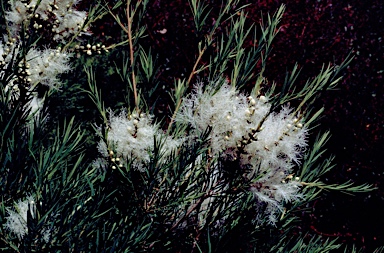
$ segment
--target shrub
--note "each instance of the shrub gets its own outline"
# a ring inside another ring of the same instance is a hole
[[[1,191],[2,199],[0,213],[2,248],[22,252],[68,251],[83,252],[176,251],[224,252],[239,251],[276,252],[326,252],[341,246],[336,242],[317,237],[310,239],[301,231],[297,234],[294,227],[300,220],[300,209],[326,189],[359,192],[372,190],[369,185],[354,186],[349,182],[339,185],[327,185],[320,181],[322,175],[333,168],[332,157],[324,158],[324,147],[330,132],[319,135],[313,143],[308,139],[323,108],[314,108],[314,103],[322,92],[334,88],[340,79],[339,72],[350,62],[351,56],[338,66],[324,66],[318,75],[301,87],[294,85],[299,73],[297,65],[289,74],[283,84],[269,84],[263,75],[273,39],[279,30],[279,23],[284,11],[283,5],[259,27],[247,23],[244,7],[236,0],[228,0],[222,7],[211,26],[206,23],[212,12],[203,1],[193,0],[189,2],[194,19],[197,42],[196,61],[188,77],[175,80],[173,88],[166,91],[172,96],[163,100],[172,111],[165,119],[154,113],[158,75],[153,52],[140,45],[140,40],[145,34],[143,19],[148,1],[120,2],[92,6],[88,13],[76,9],[77,1],[11,1],[4,6],[7,31],[0,44],[1,58]],[[123,31],[122,42],[106,46],[93,39],[89,24],[109,13]],[[62,95],[62,111],[56,112],[50,107]],[[126,94],[114,89],[113,82],[124,83]],[[114,97],[107,108],[103,99],[110,90]],[[97,78],[94,68],[105,68],[102,79]],[[85,109],[85,93],[94,104]],[[113,59],[115,66],[105,66],[105,59]],[[71,119],[60,119],[59,115],[66,115],[75,112]],[[73,96],[72,91],[77,89],[81,96]],[[91,112],[89,117],[84,117],[84,111]],[[83,73],[83,79],[73,78]]]

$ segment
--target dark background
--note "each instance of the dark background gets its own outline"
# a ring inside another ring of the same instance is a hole
[[[384,46],[383,42],[384,30],[383,18],[384,14],[384,1],[380,0],[367,1],[355,0],[332,1],[328,0],[291,0],[287,1],[242,1],[253,3],[247,9],[249,21],[259,23],[266,13],[274,13],[281,4],[286,4],[286,11],[282,21],[282,27],[273,44],[273,50],[268,62],[265,75],[270,80],[282,84],[287,70],[292,69],[296,61],[302,69],[299,85],[319,73],[323,63],[340,64],[351,51],[355,57],[347,69],[343,71],[344,77],[337,90],[325,93],[318,105],[326,108],[318,130],[330,130],[333,136],[327,146],[330,154],[336,155],[336,168],[322,180],[328,183],[341,183],[350,180],[356,184],[370,183],[378,190],[353,196],[333,192],[327,193],[310,205],[314,212],[310,215],[302,218],[306,222],[300,226],[302,230],[324,235],[332,239],[339,237],[340,241],[364,248],[366,252],[372,252],[374,248],[384,245],[384,177],[383,173],[384,163],[384,117],[382,109],[384,105],[383,87],[384,61]],[[160,87],[164,86],[166,90],[173,86],[173,79],[184,77],[189,74],[193,66],[197,49],[193,26],[193,18],[187,0],[152,0],[149,4],[145,22],[148,28],[148,37],[143,40],[144,45],[151,46],[158,55],[158,62],[162,64],[160,68]],[[107,44],[112,43],[119,38],[118,26],[105,19],[91,29]],[[213,6],[213,16],[219,10],[221,1],[207,1]],[[160,102],[156,110],[163,112],[167,110],[166,101]],[[208,24],[215,22],[208,19]]]

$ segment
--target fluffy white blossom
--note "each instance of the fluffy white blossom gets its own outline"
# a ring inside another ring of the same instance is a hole
[[[36,30],[48,30],[51,32],[53,40],[64,42],[73,35],[77,33],[86,33],[88,29],[83,27],[87,16],[86,12],[76,10],[74,7],[79,1],[75,0],[63,0],[59,1],[45,0],[32,0],[27,3],[24,1],[16,0],[14,1],[10,1],[10,10],[6,12],[5,18],[6,18],[12,37],[17,37],[22,29],[21,24],[28,24]]]
[[[35,85],[40,84],[48,86],[51,88],[59,88],[61,83],[59,79],[59,75],[68,72],[70,68],[69,60],[71,55],[54,49],[47,49],[41,50],[32,48],[28,51],[24,61],[19,62],[16,67],[16,57],[19,53],[19,46],[16,42],[10,46],[5,46],[0,40],[0,60],[1,66],[5,66],[0,71],[0,76],[4,76],[10,63],[17,68],[17,75],[9,75],[9,85],[17,85],[17,81],[20,76],[25,76],[25,82],[29,84],[33,88]]]
[[[210,146],[214,154],[225,151],[228,154],[236,155],[231,151],[249,134],[266,115],[269,111],[270,105],[256,99],[248,100],[245,95],[239,93],[235,88],[228,85],[223,85],[217,90],[210,86],[203,90],[203,85],[200,84],[195,87],[194,93],[184,100],[181,106],[180,113],[177,114],[176,119],[177,121],[190,124],[196,136],[205,131],[210,127],[211,128],[210,139]]]
[[[37,219],[36,206],[36,202],[32,196],[28,196],[24,201],[19,200],[13,208],[6,208],[8,215],[6,218],[6,222],[4,225],[5,228],[17,236],[20,241],[24,236],[28,234],[28,211],[32,219]],[[53,228],[52,226],[44,225],[41,229],[40,233],[41,239],[47,243],[49,242]]]
[[[290,114],[291,110],[287,107],[284,107],[279,113],[271,113],[266,119],[261,126],[261,130],[255,133],[253,139],[244,147],[245,153],[243,156],[243,162],[253,164],[259,166],[258,161],[261,163],[262,170],[266,170],[271,167],[280,168],[289,168],[293,166],[292,162],[298,163],[306,146],[306,136],[307,130],[302,127],[296,127],[303,125],[300,123],[296,124],[297,119]]]
[[[154,151],[155,146],[155,142],[162,143],[160,153],[162,157],[166,157],[180,145],[181,145],[181,140],[176,140],[166,135],[159,129],[158,125],[152,123],[153,116],[146,114],[133,112],[132,114],[128,115],[126,111],[122,111],[119,115],[114,115],[111,111],[109,121],[109,128],[106,143],[102,140],[98,145],[99,152],[104,157],[95,161],[94,165],[103,169],[108,163],[102,160],[104,159],[113,159],[112,162],[117,163],[116,159],[118,159],[119,164],[123,165],[123,161],[127,160],[131,161],[133,167],[141,171],[145,169],[144,165],[149,162]]]
[[[68,13],[67,14],[66,12],[64,16],[58,16],[57,18],[60,22],[58,26],[56,31],[56,35],[52,38],[55,40],[65,41],[67,37],[68,38],[78,32],[80,32],[80,34],[88,34],[87,29],[83,30],[81,30],[87,17],[87,13],[83,11],[80,11],[74,10]]]
[[[8,77],[4,89],[6,92],[11,91],[11,101],[19,99],[21,86],[25,89],[27,95],[31,97],[30,102],[24,106],[29,109],[30,115],[38,115],[39,110],[43,107],[44,100],[38,97],[38,93],[35,91],[35,87],[39,85],[43,85],[47,86],[51,89],[57,89],[61,87],[60,75],[70,70],[69,59],[70,61],[70,55],[56,50],[50,49],[38,50],[40,49],[31,48],[27,53],[24,60],[17,62],[17,56],[20,51],[19,45],[16,42],[9,45],[5,45],[0,40],[0,78]],[[8,70],[13,68],[15,70],[15,74]]]
[[[60,87],[61,82],[58,78],[59,75],[68,72],[70,69],[69,61],[70,59],[70,55],[53,49],[47,49],[43,50],[31,49],[28,53],[26,58],[29,65],[29,76],[31,84],[37,84],[39,83],[50,87],[51,88],[56,88]]]
[[[279,110],[273,111],[271,105],[266,97],[262,96],[252,97],[240,93],[233,87],[225,84],[216,89],[212,85],[205,88],[200,84],[196,86],[193,94],[184,99],[176,119],[179,122],[188,124],[191,129],[191,138],[197,138],[202,133],[210,129],[209,142],[210,152],[214,155],[219,155],[224,159],[237,160],[240,164],[240,168],[244,169],[245,176],[251,183],[250,191],[254,194],[255,198],[265,209],[270,223],[275,224],[277,213],[281,211],[285,202],[295,201],[300,198],[299,190],[300,183],[286,179],[292,172],[293,167],[299,163],[306,146],[306,140],[307,130],[289,107],[285,106]]]
[[[277,215],[284,210],[284,203],[293,202],[299,200],[303,197],[299,192],[300,186],[300,182],[289,179],[289,175],[285,177],[285,173],[281,172],[277,172],[277,173],[266,175],[261,178],[250,187],[250,190],[254,195],[259,202],[259,209],[265,208],[265,214],[263,215],[260,214],[260,218],[267,217],[269,223],[273,225],[277,222]]]
[[[6,222],[4,225],[4,227],[13,233],[16,234],[19,239],[22,239],[28,232],[27,222],[28,212],[29,211],[32,218],[34,218],[36,213],[36,205],[33,197],[29,196],[26,200],[22,201],[19,200],[14,209],[10,208],[6,208],[8,215],[8,217],[6,217]]]

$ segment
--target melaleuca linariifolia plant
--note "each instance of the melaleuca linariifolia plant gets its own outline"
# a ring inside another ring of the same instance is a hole
[[[92,69],[87,69],[90,87],[90,96],[97,106],[104,123],[96,128],[100,138],[98,148],[100,156],[94,160],[93,165],[103,176],[104,180],[114,183],[109,189],[118,192],[114,200],[119,209],[119,220],[130,220],[132,229],[142,227],[135,244],[148,251],[226,251],[232,237],[239,231],[251,249],[260,252],[293,252],[298,249],[314,252],[321,247],[324,252],[340,247],[336,242],[317,238],[307,241],[297,238],[289,239],[289,233],[298,219],[294,211],[315,198],[324,189],[360,192],[370,190],[369,185],[353,186],[349,182],[339,185],[326,185],[320,181],[320,177],[334,166],[331,158],[323,160],[324,146],[329,136],[328,132],[319,136],[313,144],[308,141],[311,127],[324,109],[313,111],[313,105],[321,92],[333,89],[340,80],[340,72],[352,59],[348,56],[340,66],[324,66],[317,77],[307,81],[303,87],[295,87],[295,81],[298,77],[297,65],[288,75],[282,87],[268,83],[263,75],[273,39],[277,34],[284,9],[284,5],[258,29],[261,33],[257,38],[255,26],[246,27],[246,15],[243,10],[246,6],[238,6],[239,1],[228,1],[222,7],[212,27],[207,27],[206,21],[210,14],[209,6],[202,1],[193,0],[189,2],[193,14],[196,32],[199,37],[196,60],[188,78],[175,80],[171,118],[168,123],[158,120],[151,113],[152,107],[144,102],[150,99],[147,87],[142,86],[144,80],[152,79],[156,72],[149,58],[154,58],[140,46],[139,39],[144,35],[141,21],[148,1],[131,2],[127,0],[123,19],[110,7],[110,12],[126,35],[129,57],[117,71],[130,87],[131,101],[118,113],[105,108]],[[258,42],[249,48],[245,46],[246,39]],[[253,84],[253,89],[247,92],[241,90]],[[194,81],[200,76],[207,81],[201,82]],[[291,107],[289,102],[296,102],[297,106]]]
[[[213,26],[209,27],[206,22],[211,13],[209,6],[202,1],[190,0],[190,4],[198,37],[196,61],[188,77],[175,80],[169,121],[159,119],[152,113],[153,87],[157,87],[157,74],[152,53],[138,44],[145,33],[143,19],[148,1],[108,2],[101,11],[89,11],[95,15],[84,20],[85,14],[73,7],[78,1],[10,1],[5,17],[9,25],[2,48],[1,90],[2,94],[2,165],[1,240],[3,249],[27,252],[34,251],[114,252],[165,251],[184,252],[237,251],[241,248],[259,252],[323,252],[339,247],[336,241],[290,237],[290,231],[299,219],[295,215],[295,209],[314,199],[324,188],[356,192],[369,190],[368,186],[326,185],[320,181],[320,176],[333,168],[332,159],[323,160],[324,146],[330,133],[321,134],[313,144],[307,140],[313,124],[323,109],[312,112],[312,105],[321,91],[334,88],[339,80],[339,72],[350,62],[349,57],[337,68],[329,66],[322,69],[319,75],[300,88],[296,87],[297,67],[288,75],[281,89],[267,83],[263,75],[273,39],[278,31],[278,25],[284,10],[283,6],[259,28],[246,26],[246,16],[238,0],[229,0],[222,7]],[[58,88],[59,74],[69,70],[70,52],[83,52],[90,56],[104,48],[99,45],[83,44],[76,39],[80,34],[88,31],[87,22],[102,15],[104,9],[108,11],[125,33],[125,40],[117,45],[126,45],[128,57],[116,71],[128,87],[126,106],[117,112],[106,108],[102,99],[103,90],[99,91],[92,67],[86,68],[89,85],[89,94],[101,116],[101,123],[96,123],[95,145],[98,151],[93,157],[84,157],[83,132],[74,126],[74,120],[65,121],[52,130],[47,128],[47,113],[38,93],[38,87],[46,87],[45,97]],[[248,38],[258,42],[250,47],[245,47]],[[290,101],[298,101],[297,106],[289,106]],[[200,76],[207,81],[201,82],[195,81]],[[247,92],[243,89],[252,85],[253,89]],[[34,98],[39,106],[32,106]],[[51,58],[45,58],[44,53],[50,54]]]

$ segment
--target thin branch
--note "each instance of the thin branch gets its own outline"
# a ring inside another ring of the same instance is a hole
[[[136,111],[139,112],[138,100],[137,89],[137,85],[134,67],[134,53],[132,37],[132,21],[133,19],[131,15],[130,14],[130,0],[127,0],[127,5],[126,12],[128,25],[127,32],[129,44],[130,52],[130,59],[132,71],[131,73],[132,79],[132,83],[134,95],[134,99],[135,103]]]

